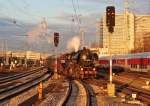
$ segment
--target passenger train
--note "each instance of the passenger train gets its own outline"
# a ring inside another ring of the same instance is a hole
[[[150,52],[146,52],[142,53],[129,54],[125,55],[113,55],[112,58],[112,62],[113,66],[119,66],[123,67],[128,70],[130,71],[145,72],[150,72]],[[109,65],[109,56],[104,56],[99,58],[99,63],[101,67],[108,67]]]

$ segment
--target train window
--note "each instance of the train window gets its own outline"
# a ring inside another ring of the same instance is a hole
[[[143,65],[143,69],[147,68],[145,67],[147,66]]]
[[[139,64],[139,68],[142,69],[147,69],[147,65],[141,64],[140,66]],[[130,67],[133,68],[138,68],[138,66],[137,64],[131,64]]]
[[[142,63],[142,69],[144,69],[144,65]]]
[[[133,68],[133,65],[131,63],[131,68]]]
[[[147,65],[144,65],[144,69],[147,69]]]
[[[138,67],[141,69],[147,69],[147,65],[142,64]]]
[[[135,68],[137,68],[137,64],[135,64]]]
[[[134,64],[132,64],[132,68],[134,68]]]
[[[137,68],[137,65],[136,64],[132,64],[132,68]]]
[[[137,64],[131,64],[131,68],[137,68]]]
[[[135,68],[135,65],[133,63],[133,68]]]
[[[139,65],[140,70],[142,67],[142,65]]]
[[[142,65],[139,65],[139,68],[142,69]]]

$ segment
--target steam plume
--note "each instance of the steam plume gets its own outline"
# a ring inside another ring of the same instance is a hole
[[[72,51],[76,51],[74,52],[78,51],[78,50],[80,46],[80,38],[78,36],[74,36],[71,40],[68,41],[67,48],[68,49]]]

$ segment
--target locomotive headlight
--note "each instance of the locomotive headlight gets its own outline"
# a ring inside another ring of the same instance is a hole
[[[94,71],[97,69],[93,68],[93,72]]]
[[[84,60],[86,60],[87,56],[86,58],[86,55],[83,55],[82,58]]]
[[[81,71],[83,71],[83,68],[81,68]]]
[[[16,59],[14,63],[17,64],[17,60]]]

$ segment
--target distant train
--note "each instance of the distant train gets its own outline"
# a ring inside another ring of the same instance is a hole
[[[118,55],[112,56],[112,62],[113,66],[120,66],[125,68],[131,71],[144,72],[149,72],[150,70],[150,52],[146,52],[142,53],[138,53],[125,55]],[[99,63],[101,67],[108,67],[109,65],[109,56],[103,56],[105,57],[100,57],[99,59]]]
[[[67,73],[70,74],[74,77],[77,78],[82,78],[80,79],[84,78],[95,77],[96,75],[96,68],[95,63],[98,62],[98,56],[97,54],[92,52],[88,49],[84,47],[83,49],[76,52],[69,53],[63,56],[65,57],[61,60],[63,65],[66,67],[67,67],[67,66],[71,68],[68,70],[72,70],[71,71]]]

